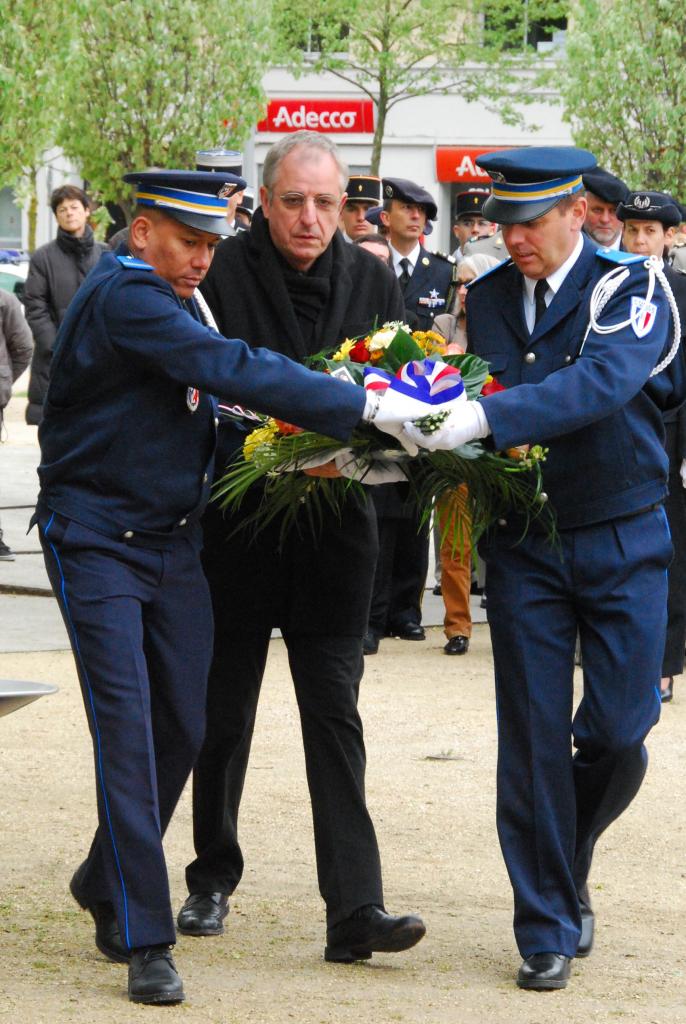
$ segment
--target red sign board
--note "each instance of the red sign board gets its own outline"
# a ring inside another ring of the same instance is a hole
[[[480,156],[506,147],[494,147],[483,146],[479,147],[436,147],[436,177],[439,182],[456,182],[468,184],[489,184],[491,179],[488,174],[477,166],[475,160]]]
[[[372,100],[296,99],[274,99],[269,101],[266,118],[258,123],[257,129],[261,132],[293,132],[304,129],[326,133],[374,133],[374,106]]]

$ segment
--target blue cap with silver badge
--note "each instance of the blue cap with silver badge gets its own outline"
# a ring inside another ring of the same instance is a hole
[[[531,147],[498,151],[478,157],[476,162],[493,180],[493,193],[484,203],[482,212],[485,217],[500,224],[515,224],[533,220],[546,214],[564,198],[584,189],[582,175],[596,166],[597,161],[589,151],[575,147],[563,146]]]
[[[180,170],[153,170],[155,171],[132,172],[123,176],[123,180],[136,185],[135,201],[137,205],[154,207],[183,223],[200,230],[210,233],[223,235],[228,233],[226,214],[229,195],[246,187],[244,179],[230,172],[184,171]]]

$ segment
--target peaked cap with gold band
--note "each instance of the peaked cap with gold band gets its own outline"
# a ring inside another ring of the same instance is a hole
[[[246,182],[237,175],[227,172],[185,171],[177,170],[133,172],[123,175],[123,180],[136,185],[135,201],[137,205],[153,207],[181,222],[197,229],[211,233],[223,235],[228,233],[226,214],[228,199],[233,193],[246,187]]]
[[[380,178],[370,175],[350,175],[346,189],[347,197],[347,202],[362,202],[371,203],[375,206],[382,204],[382,183]]]
[[[493,180],[493,192],[483,205],[483,215],[491,220],[505,225],[527,222],[542,216],[555,207],[562,199],[583,190],[582,175],[596,166],[596,159],[589,151],[575,147],[553,146],[549,147],[530,147],[498,151],[478,157],[476,162]]]

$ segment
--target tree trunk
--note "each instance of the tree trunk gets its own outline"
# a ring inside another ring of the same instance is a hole
[[[37,181],[38,172],[36,168],[33,168],[30,174],[30,196],[27,214],[28,218],[28,249],[30,253],[33,253],[36,247],[37,222],[38,210]]]
[[[371,160],[370,173],[375,176],[379,176],[379,170],[385,127],[387,112],[387,98],[384,91],[381,89],[377,103],[377,110],[376,123],[373,141]]]

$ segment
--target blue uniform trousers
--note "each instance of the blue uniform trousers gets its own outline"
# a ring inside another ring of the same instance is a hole
[[[514,892],[514,931],[523,958],[545,950],[574,957],[580,933],[579,891],[584,890],[596,838],[628,806],[640,786],[648,759],[642,741],[660,716],[659,683],[665,633],[668,566],[673,552],[664,512],[660,506],[637,515],[562,532],[557,550],[543,536],[531,534],[518,544],[498,530],[480,545],[488,570],[488,616],[494,652],[499,737],[497,811],[498,834]],[[573,660],[577,628],[580,634],[584,679],[583,698],[573,715]]]
[[[129,948],[176,941],[162,838],[200,748],[204,734],[206,681],[212,650],[212,615],[208,589],[199,561],[199,530],[193,527],[187,536],[153,548],[110,538],[55,513],[41,514],[39,525],[47,570],[65,621],[75,657],[94,748],[99,826],[87,860],[79,873],[79,901],[88,904],[109,900],[114,905],[122,939]]]

